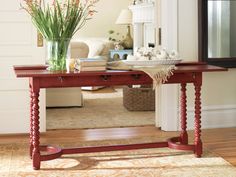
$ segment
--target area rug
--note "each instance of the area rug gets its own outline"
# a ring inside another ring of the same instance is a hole
[[[47,109],[47,130],[60,129],[75,129],[98,128],[126,127],[142,126],[155,125],[155,111],[129,111],[123,106],[122,89],[107,88],[96,91],[90,92],[92,91],[83,92],[84,102],[84,106],[81,108],[69,108],[51,109]]]
[[[67,155],[56,160],[41,162],[41,170],[37,171],[32,170],[32,162],[28,156],[28,145],[24,144],[8,144],[4,145],[0,145],[0,177],[24,177],[28,176],[33,177],[98,177],[141,177],[145,176],[150,177],[227,177],[232,177],[236,176],[236,168],[231,165],[222,158],[205,150],[202,158],[195,158],[193,154],[189,152],[173,150],[166,148],[138,150],[121,151],[111,152],[93,153],[78,155]],[[107,145],[125,143],[134,143],[134,140],[127,140],[113,141],[104,141],[80,142],[80,146],[88,146],[102,144]],[[145,141],[149,140],[153,140],[149,138],[145,138]],[[136,141],[140,142],[144,140],[137,139]]]

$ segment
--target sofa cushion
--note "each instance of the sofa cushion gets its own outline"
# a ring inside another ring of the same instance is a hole
[[[88,57],[90,57],[90,58],[95,56],[99,56],[104,48],[105,46],[103,42],[102,41],[92,40],[87,40],[84,42],[88,45],[89,49]]]
[[[75,56],[74,58],[78,58],[78,57],[82,58],[86,58],[88,57],[93,58],[97,56],[101,56],[103,58],[107,60],[109,59],[109,51],[110,49],[114,49],[114,43],[105,38],[80,38],[76,39],[73,39],[72,44],[72,57]],[[87,51],[86,52],[84,51],[82,52],[83,56],[77,54],[77,56],[75,54],[77,49],[77,53],[81,52],[81,48],[82,49]],[[87,57],[83,55],[87,53]],[[78,45],[83,45],[83,46],[78,47],[80,46]],[[84,46],[84,44],[87,46],[87,47]],[[79,48],[80,50],[78,50]]]

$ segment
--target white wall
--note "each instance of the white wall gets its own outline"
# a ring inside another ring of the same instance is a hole
[[[235,1],[231,1],[230,4],[231,8],[230,9],[230,22],[231,20],[230,24],[231,22],[230,29],[231,33],[230,34],[230,52],[231,56],[236,56],[236,52],[235,48],[236,44],[236,35],[235,30],[236,32],[236,24],[235,20],[236,16],[236,3]]]
[[[115,24],[115,22],[120,13],[122,9],[127,8],[128,8],[128,6],[132,4],[132,0],[100,0],[96,5],[95,10],[98,11],[91,20],[87,21],[87,23],[80,31],[79,30],[75,36],[75,38],[82,37],[109,37],[108,32],[111,29],[124,35],[126,34],[126,26],[120,25]]]
[[[17,133],[25,133],[29,132],[30,119],[29,108],[29,97],[28,78],[16,78],[13,68],[13,65],[23,65],[44,64],[45,52],[44,48],[37,48],[37,31],[33,26],[31,21],[24,11],[19,9],[20,5],[18,0],[12,0],[10,1],[5,1],[1,4],[0,9],[0,134]],[[45,94],[44,90],[41,90],[40,95],[40,123],[41,131],[46,131],[45,112]]]
[[[179,50],[181,58],[187,61],[195,61],[197,60],[198,52],[198,28],[197,13],[197,9],[198,5],[197,4],[197,0],[179,0],[178,7],[178,19],[179,33],[178,42]]]
[[[204,75],[202,92],[203,120],[203,127],[221,127],[236,126],[236,69],[231,69],[227,72],[223,72],[205,73]],[[189,61],[197,61],[198,59],[198,21],[198,9],[197,0],[179,0],[179,8],[178,12],[179,16],[179,38],[179,49],[180,55],[184,60]],[[194,93],[192,85],[191,87],[188,87],[188,107],[193,109],[194,103]],[[187,113],[191,116],[190,120],[191,120],[189,124],[192,125],[193,117],[193,110]]]

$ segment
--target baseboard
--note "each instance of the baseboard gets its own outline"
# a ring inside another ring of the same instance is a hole
[[[202,107],[202,124],[201,124],[203,129],[212,128],[219,128],[236,127],[236,105],[221,105],[223,106],[218,105],[216,106],[208,106]],[[194,109],[192,108],[188,108],[187,114],[188,120],[188,128],[189,130],[193,130],[194,128]],[[180,130],[180,126],[179,124],[179,128]]]

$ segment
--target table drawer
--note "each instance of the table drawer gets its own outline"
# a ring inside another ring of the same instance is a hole
[[[124,76],[122,75],[111,75],[107,74],[107,75],[86,76],[80,75],[82,76],[68,77],[50,77],[42,79],[39,79],[40,84],[42,88],[47,88],[51,87],[55,88],[60,87],[72,87],[91,86],[101,86],[120,85],[133,85],[146,84],[150,84],[152,83],[152,79],[147,75],[143,74],[133,74]]]

